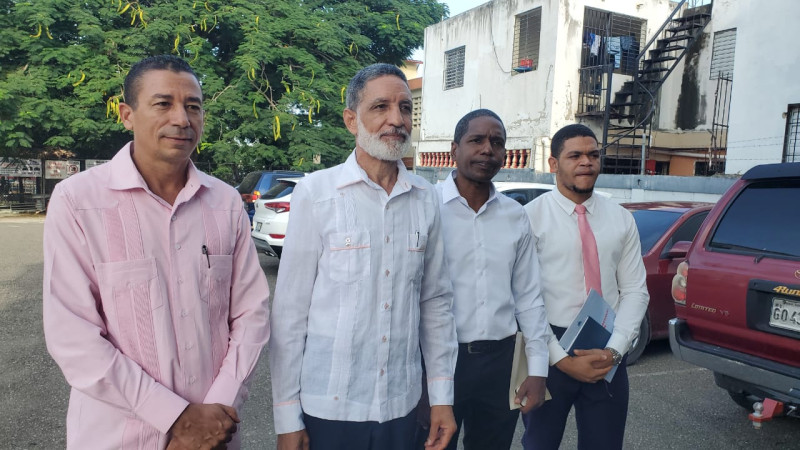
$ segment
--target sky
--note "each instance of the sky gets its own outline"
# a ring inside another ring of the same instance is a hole
[[[450,12],[450,18],[458,14],[488,2],[489,0],[439,0],[439,1],[448,5]],[[416,50],[412,55],[412,59],[424,61],[424,53],[421,48]]]

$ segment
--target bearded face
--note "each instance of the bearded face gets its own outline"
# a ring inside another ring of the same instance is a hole
[[[381,130],[375,133],[371,133],[367,130],[360,117],[358,117],[358,133],[356,139],[357,145],[367,152],[371,156],[377,159],[388,161],[398,161],[410,149],[411,143],[409,134],[403,127],[393,127],[389,130]]]

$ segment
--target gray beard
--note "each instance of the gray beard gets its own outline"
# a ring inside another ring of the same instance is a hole
[[[404,142],[398,142],[392,145],[388,144],[381,140],[379,134],[373,134],[368,132],[358,117],[358,134],[356,138],[356,144],[371,156],[377,159],[387,161],[396,161],[401,159],[411,146],[410,138],[409,134],[405,134],[406,138]]]

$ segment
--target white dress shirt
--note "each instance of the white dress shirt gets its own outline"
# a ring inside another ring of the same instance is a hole
[[[587,210],[587,218],[597,241],[603,297],[617,313],[612,335],[607,345],[624,355],[638,332],[641,321],[646,312],[649,299],[646,283],[646,272],[641,255],[639,236],[633,217],[627,210],[610,200],[597,195],[593,195],[583,203]],[[585,287],[581,243],[577,222],[577,215],[574,210],[576,204],[555,190],[540,196],[524,207],[529,217],[539,258],[545,306],[550,324],[559,327],[568,327],[582,307],[587,296]],[[548,343],[551,365],[568,356],[551,332]]]
[[[521,205],[508,197],[497,193],[493,186],[488,199],[476,213],[460,194],[454,180],[455,171],[436,187],[441,199],[442,236],[445,242],[445,253],[454,292],[453,310],[459,343],[466,343],[481,340],[499,340],[517,333],[517,321],[525,337],[529,376],[546,376],[548,372],[548,353],[546,337],[548,326],[540,287],[538,262],[528,219]]]
[[[426,365],[431,405],[452,405],[457,348],[451,286],[445,262],[435,188],[421,178],[408,172],[398,161],[398,177],[390,195],[370,179],[357,162],[353,152],[344,164],[311,174],[300,181],[291,195],[291,212],[277,282],[271,323],[274,327],[270,356],[276,433],[281,434],[303,429],[302,413],[327,420],[384,422],[407,415],[417,404],[421,394],[421,348]]]

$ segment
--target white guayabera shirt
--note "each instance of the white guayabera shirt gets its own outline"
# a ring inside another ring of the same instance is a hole
[[[354,151],[344,164],[309,175],[299,182],[292,194],[290,218],[279,271],[271,322],[273,327],[270,351],[275,427],[278,435],[303,429],[302,413],[328,420],[385,422],[406,415],[416,406],[421,394],[421,349],[425,359],[431,405],[452,405],[457,346],[450,281],[444,258],[438,207],[434,188],[420,177],[409,173],[398,161],[398,179],[390,195],[369,179],[357,163]]]

